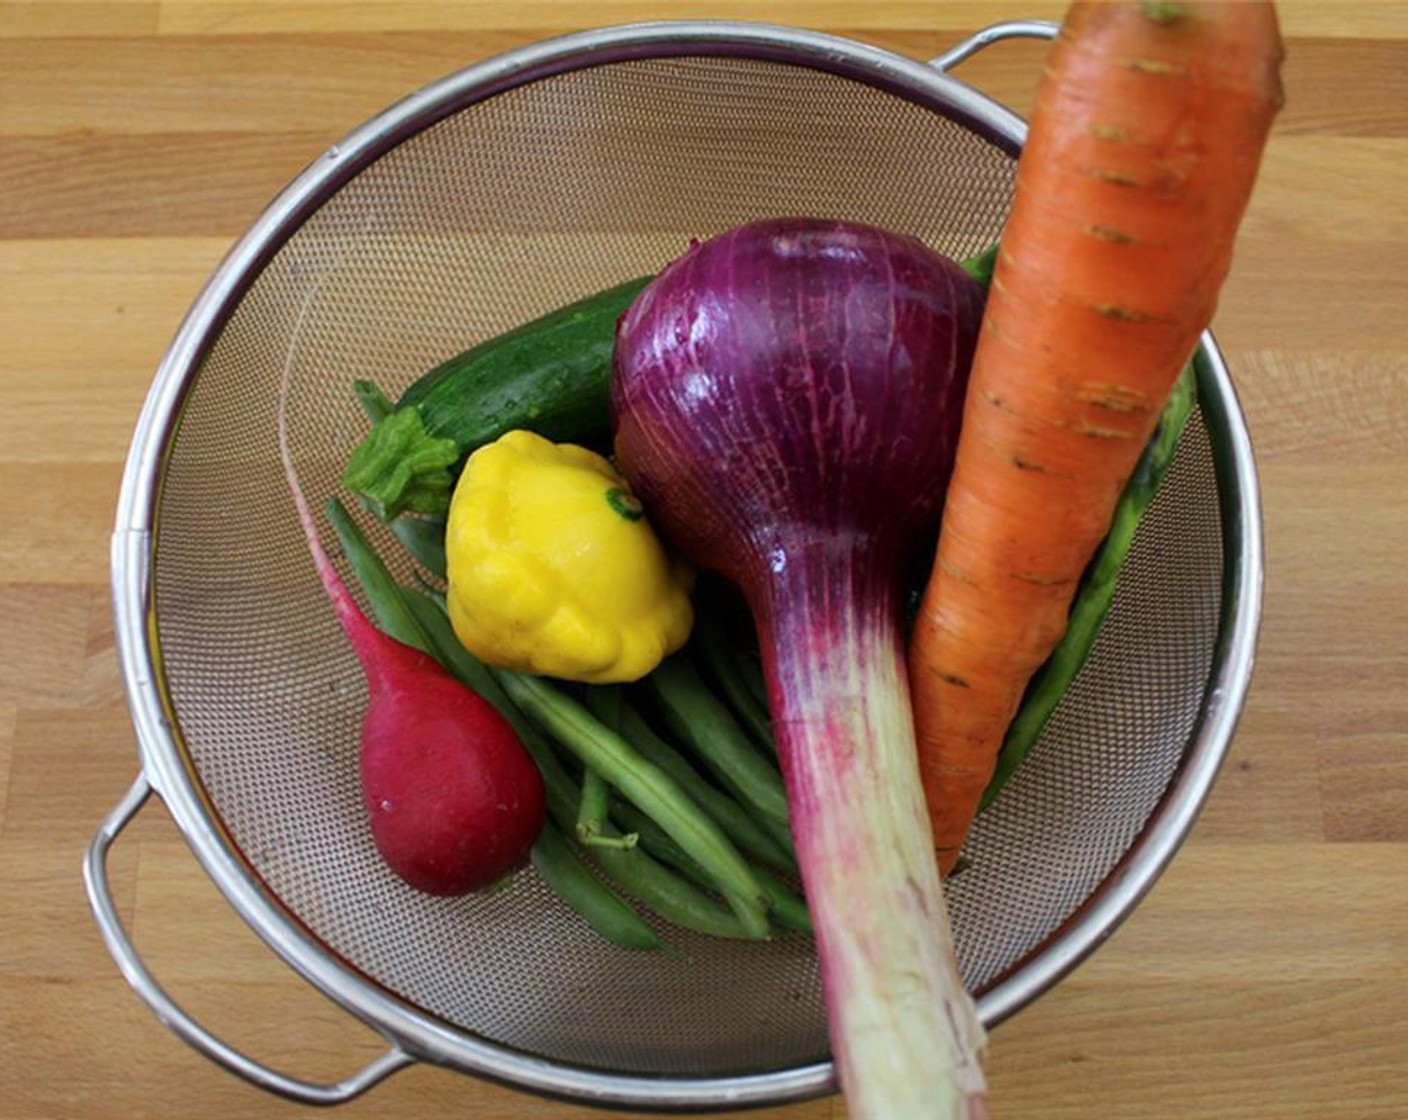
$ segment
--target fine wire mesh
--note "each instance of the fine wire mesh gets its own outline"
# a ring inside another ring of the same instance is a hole
[[[338,490],[337,473],[365,427],[351,390],[355,378],[372,378],[393,396],[426,368],[477,340],[626,277],[655,271],[694,238],[753,218],[802,213],[864,221],[913,234],[957,257],[995,240],[1011,197],[1012,158],[967,128],[889,92],[804,67],[742,58],[690,57],[619,62],[544,78],[470,106],[402,142],[330,198],[278,252],[243,298],[194,379],[162,481],[155,560],[155,616],[167,685],[193,775],[231,838],[275,899],[333,952],[373,981],[461,1030],[549,1060],[632,1074],[715,1075],[793,1067],[828,1055],[816,959],[806,938],[735,944],[660,927],[678,954],[635,954],[608,947],[528,869],[508,889],[451,901],[417,895],[383,867],[364,826],[355,756],[364,689],[357,665],[319,589],[278,462],[275,410],[286,375],[288,432],[302,487],[316,511]],[[979,991],[1028,957],[1093,891],[1138,835],[1183,756],[1211,666],[1220,610],[1221,539],[1210,441],[1195,416],[1164,489],[1147,517],[1093,656],[1026,764],[973,833],[970,868],[947,886],[962,968]],[[378,545],[392,539],[368,523]]]

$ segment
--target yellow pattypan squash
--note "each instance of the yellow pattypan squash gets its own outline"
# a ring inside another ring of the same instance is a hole
[[[692,568],[666,551],[625,482],[606,459],[580,446],[554,443],[527,430],[513,430],[471,454],[453,491],[446,529],[448,612],[459,641],[480,660],[497,667],[590,683],[626,682],[642,677],[685,642],[692,626]]]

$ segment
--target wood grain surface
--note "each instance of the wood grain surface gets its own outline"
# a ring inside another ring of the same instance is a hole
[[[302,1111],[224,1074],[176,1040],[140,1005],[106,953],[86,906],[78,868],[84,843],[133,778],[137,754],[116,665],[108,592],[108,545],[121,467],[138,409],[171,333],[222,253],[284,183],[331,142],[392,101],[461,65],[560,31],[661,16],[717,16],[782,22],[842,33],[922,60],[996,19],[1061,14],[1057,2],[766,0],[497,0],[333,3],[242,0],[101,3],[0,1],[0,772],[0,1119],[9,1120],[292,1117]],[[1402,1120],[1408,1109],[1408,343],[1408,4],[1286,0],[1287,96],[1215,326],[1250,421],[1263,481],[1268,578],[1257,677],[1230,759],[1189,842],[1138,912],[1066,982],[995,1031],[989,1065],[996,1118],[1042,1120],[1095,1116],[1141,1120]],[[155,972],[196,1016],[254,1055],[304,1077],[336,1080],[379,1052],[382,1043],[293,976],[235,917],[157,806],[122,837],[111,863],[118,905]],[[346,1117],[586,1118],[593,1112],[418,1066],[340,1110]],[[1043,52],[1028,42],[990,51],[964,72],[972,83],[1025,112]],[[761,1115],[842,1117],[834,1097]]]

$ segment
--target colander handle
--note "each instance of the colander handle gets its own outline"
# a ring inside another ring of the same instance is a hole
[[[1059,25],[1053,22],[1040,20],[1014,20],[997,23],[980,30],[951,48],[943,54],[929,61],[929,65],[941,71],[949,71],[989,46],[1002,41],[1020,38],[1053,39],[1059,31]]]
[[[192,1019],[160,986],[140,958],[119,917],[107,873],[107,854],[116,838],[142,808],[154,790],[143,774],[98,829],[87,849],[84,862],[84,880],[90,904],[105,944],[127,981],[163,1024],[196,1050],[256,1086],[308,1105],[336,1105],[354,1098],[398,1070],[415,1061],[412,1056],[394,1047],[348,1078],[331,1085],[311,1083],[274,1071],[229,1046]]]

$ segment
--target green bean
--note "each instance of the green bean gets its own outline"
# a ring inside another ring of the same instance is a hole
[[[753,697],[756,703],[766,710],[770,704],[760,654],[757,650],[739,652],[738,671],[743,682]]]
[[[999,248],[999,244],[995,244],[978,254],[959,262],[961,267],[985,288],[989,286],[996,264]]]
[[[447,668],[473,691],[485,699],[507,719],[521,738],[541,739],[533,725],[516,707],[487,667],[465,649],[457,637],[442,607],[426,592],[402,586],[397,591],[433,645],[432,651]]]
[[[747,933],[765,937],[768,928],[767,911],[770,901],[750,866],[711,818],[701,811],[665,772],[639,755],[621,737],[603,726],[588,710],[541,678],[491,670],[514,702],[530,714],[549,733],[630,800],[650,815],[712,874]],[[609,856],[637,853],[594,853],[602,860]]]
[[[589,767],[584,767],[582,793],[576,828],[577,839],[586,846],[633,848],[638,841],[638,834],[628,832],[620,837],[611,836],[604,831],[608,821],[609,787],[597,772]],[[606,727],[619,734],[621,730],[621,697],[618,689],[608,688],[603,691],[601,709],[595,713]]]
[[[738,651],[732,647],[718,611],[712,608],[719,604],[710,602],[703,611],[696,612],[693,639],[688,648],[698,654],[706,671],[721,691],[736,718],[750,734],[755,742],[775,755],[776,749],[767,707],[759,703],[743,674]]]
[[[629,849],[635,847],[639,838],[637,833],[630,832],[617,836],[607,830],[608,799],[609,787],[596,771],[589,767],[584,770],[580,803],[575,828],[576,839],[586,847],[595,847]]]
[[[623,689],[617,685],[584,686],[580,691],[582,699],[589,702],[590,709],[606,728],[617,734],[622,734],[626,708],[626,703]]]
[[[632,805],[619,800],[611,807],[611,815],[640,837],[640,844],[652,855],[694,879],[706,887],[712,886],[707,872],[669,837],[653,820]],[[773,900],[772,918],[779,927],[811,933],[812,927],[805,901],[780,878],[765,868],[754,865],[755,873],[768,890]]]
[[[814,932],[808,908],[804,899],[789,887],[782,879],[766,868],[757,867],[755,870],[760,880],[774,898],[773,918],[777,925],[800,932],[810,933]]]
[[[328,501],[324,511],[336,532],[343,554],[369,602],[373,618],[384,632],[402,643],[428,654],[432,651],[429,639],[401,596],[401,589],[381,559],[341,502],[334,498]]]
[[[633,705],[622,699],[621,734],[636,750],[675,780],[690,798],[715,820],[740,850],[765,862],[789,870],[795,870],[797,866],[789,837],[784,833],[781,843],[775,839],[734,800],[707,781],[680,752],[660,737]],[[620,691],[605,685],[586,690],[585,703],[599,718],[603,718],[602,704],[607,703],[606,694]]]
[[[615,798],[610,806],[609,813],[612,819],[625,829],[639,836],[639,846],[655,858],[685,874],[701,886],[715,890],[708,872],[682,848],[647,814],[620,798]]]
[[[591,858],[623,889],[666,920],[678,926],[717,937],[736,939],[758,939],[766,937],[769,931],[765,922],[761,929],[745,923],[732,911],[638,847],[598,847],[590,848]],[[608,839],[619,838],[621,834],[607,821],[602,824],[602,835]]]
[[[719,677],[726,672],[732,683],[731,687],[740,690],[737,705],[754,713],[756,718],[748,720],[762,730],[762,744],[775,756],[776,748],[771,728],[770,703],[762,670],[756,626],[742,599],[729,594],[729,585],[717,577],[705,576],[700,582],[698,597],[703,609],[696,613],[695,633],[702,637],[707,636],[715,648],[701,650],[706,668]]]
[[[443,581],[447,574],[447,559],[445,547],[445,523],[443,519],[414,515],[401,515],[392,521],[389,527],[410,556],[435,577]]]
[[[547,822],[532,848],[532,865],[550,888],[590,924],[599,934],[620,947],[635,950],[659,949],[663,943],[654,930],[630,907],[601,882],[583,863],[569,842],[552,822]]]
[[[763,818],[785,825],[788,819],[787,795],[780,773],[754,747],[726,705],[710,691],[691,663],[672,655],[642,681],[654,699],[669,730],[694,751],[737,798]]]
[[[1129,552],[1142,517],[1153,500],[1176,455],[1179,441],[1197,398],[1193,364],[1184,368],[1167,402],[1154,435],[1146,447],[1116,507],[1108,533],[1084,575],[1073,601],[1065,634],[1045,664],[1035,673],[1004,740],[993,775],[980,802],[979,811],[989,806],[1026,757],[1088,657],[1114,598],[1118,578]],[[1193,362],[1203,362],[1200,350]]]

